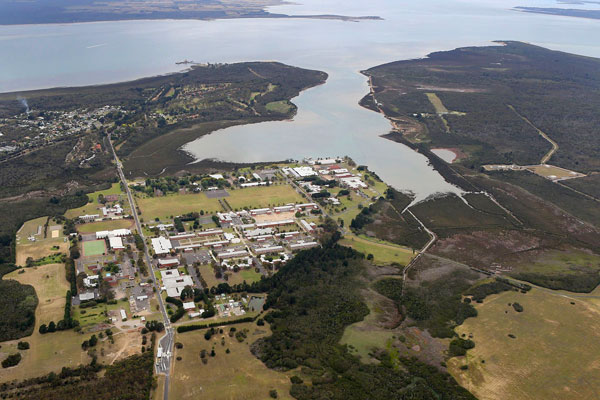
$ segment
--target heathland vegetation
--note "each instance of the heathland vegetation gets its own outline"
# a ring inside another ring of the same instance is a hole
[[[539,135],[535,128],[547,133],[550,138],[558,143],[560,150],[552,156],[552,163],[584,172],[598,171],[600,167],[597,155],[600,134],[597,114],[594,110],[600,105],[600,97],[597,90],[600,85],[600,60],[554,51],[518,42],[507,42],[495,46],[462,48],[450,51],[433,53],[424,59],[394,62],[372,68],[363,72],[371,78],[375,97],[381,105],[381,110],[390,118],[408,119],[418,127],[418,134],[408,135],[405,139],[431,147],[458,147],[469,156],[461,163],[471,166],[493,163],[536,164],[550,148],[549,143]],[[435,93],[447,109],[461,112],[437,113],[426,94]],[[364,99],[363,104],[373,107],[371,95]],[[450,129],[445,129],[441,116]]]
[[[595,175],[555,182],[527,171],[492,171],[479,168],[484,164],[538,164],[552,146],[538,131],[543,131],[558,147],[548,162],[585,173],[600,171],[597,154],[599,131],[593,104],[600,104],[598,93],[600,87],[599,60],[553,51],[519,42],[508,42],[497,46],[465,48],[431,54],[429,58],[389,63],[363,72],[371,78],[372,93],[363,99],[362,105],[386,114],[396,128],[387,138],[404,143],[426,155],[438,171],[449,181],[472,193],[460,197],[448,196],[432,199],[412,207],[414,214],[440,238],[431,249],[431,253],[474,267],[490,270],[499,269],[512,276],[554,289],[589,291],[600,283],[600,207],[594,191]],[[457,148],[463,156],[449,165],[432,153],[431,148]],[[552,268],[530,267],[539,258],[544,258]]]

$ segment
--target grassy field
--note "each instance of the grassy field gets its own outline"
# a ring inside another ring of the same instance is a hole
[[[586,250],[573,248],[568,250],[550,249],[544,252],[539,252],[534,259],[518,260],[518,256],[515,257],[515,273],[538,273],[546,275],[565,274],[574,274],[580,271],[596,271],[600,270],[600,256]]]
[[[476,345],[465,357],[450,359],[449,369],[458,382],[482,400],[511,399],[545,399],[554,398],[563,400],[597,398],[600,391],[600,382],[597,378],[600,369],[597,356],[600,351],[600,332],[597,328],[600,323],[600,307],[584,298],[570,297],[560,292],[534,288],[530,293],[507,292],[489,297],[481,305],[477,305],[478,317],[469,319],[457,329],[458,333],[472,334]],[[518,314],[508,303],[520,303],[525,310]],[[463,364],[469,365],[467,370],[458,369]],[[507,334],[513,334],[515,338],[510,338]]]
[[[83,256],[92,256],[101,255],[106,253],[106,245],[104,240],[95,240],[91,241],[83,242]]]
[[[562,168],[550,165],[535,165],[533,166],[527,167],[527,169],[541,176],[548,178],[555,176],[551,179],[562,178],[566,178],[581,177],[586,176],[573,171]]]
[[[305,201],[290,185],[272,185],[271,186],[253,187],[230,191],[230,196],[226,198],[231,207],[240,209],[244,207],[253,208],[258,208],[281,205],[289,203],[301,203]]]
[[[91,337],[91,333],[82,334],[69,330],[42,335],[38,333],[37,326],[32,336],[22,339],[30,343],[30,350],[20,351],[23,358],[16,367],[0,370],[0,383],[16,379],[20,380],[37,377],[53,372],[59,373],[63,366],[74,368],[81,364],[88,364],[91,360],[87,353],[81,350],[81,343]],[[138,332],[119,332],[114,335],[115,343],[111,344],[108,340],[104,339],[99,342],[95,349],[98,356],[98,362],[108,364],[139,351],[141,347],[141,340]],[[17,341],[3,342],[0,351],[0,358],[4,359],[5,355],[17,352]]]
[[[385,318],[386,306],[389,308],[390,304],[386,304],[385,298],[370,290],[369,294],[363,297],[369,308],[369,314],[361,321],[348,326],[345,329],[342,337],[340,343],[350,346],[352,354],[358,356],[363,363],[375,362],[375,359],[369,355],[374,348],[383,349],[387,348],[394,340],[395,332],[380,326],[380,319]],[[391,303],[388,299],[387,303]]]
[[[102,206],[97,200],[99,195],[124,194],[121,190],[119,183],[113,183],[109,189],[102,190],[94,192],[88,194],[89,201],[88,204],[78,208],[68,210],[64,215],[68,218],[74,218],[81,215],[90,214],[95,214],[99,213],[98,208]]]
[[[204,192],[199,194],[171,195],[160,197],[154,197],[138,198],[137,202],[143,217],[147,222],[157,217],[160,218],[165,218],[190,212],[203,210],[207,212],[223,211],[222,207],[219,203],[218,199],[209,199]],[[257,208],[280,205],[288,203],[303,202],[303,198],[291,187],[287,185],[273,185],[262,187],[253,187],[241,189],[228,190],[229,196],[224,198],[233,209],[241,209],[245,207],[252,208]]]
[[[221,283],[215,276],[215,274],[211,265],[201,265],[200,267],[199,265],[199,270],[202,277],[206,282],[209,288],[210,287],[215,286]]]
[[[36,325],[49,322],[53,320],[56,322],[63,318],[66,292],[70,287],[66,280],[64,264],[48,264],[43,266],[24,269],[25,273],[19,274],[17,270],[5,276],[5,279],[13,279],[18,281],[23,284],[28,284],[34,287],[39,300],[38,308],[36,311]]]
[[[283,100],[281,101],[276,101],[268,103],[265,106],[268,111],[272,111],[280,113],[286,113],[290,111],[291,106],[288,101]]]
[[[27,338],[21,339],[30,343],[30,350],[21,351],[23,360],[14,368],[0,370],[0,382],[4,382],[9,380],[30,378],[42,375],[52,371],[59,372],[62,366],[74,367],[80,364],[89,362],[90,358],[81,349],[81,344],[87,337],[73,331],[64,331],[41,335],[37,330],[42,323],[48,324],[52,319],[56,322],[64,316],[65,295],[69,287],[65,277],[64,264],[50,264],[45,266],[26,269],[26,273],[18,274],[16,270],[4,278],[17,280],[22,283],[34,285],[40,303],[36,311],[36,324],[33,334]],[[0,350],[0,358],[17,351],[16,347],[18,340],[2,343]]]
[[[134,225],[132,219],[120,219],[118,220],[104,221],[98,222],[94,222],[77,225],[77,229],[79,233],[92,233],[103,230],[127,229],[131,229]]]
[[[209,212],[223,211],[217,199],[208,199],[204,193],[192,194],[180,195],[176,194],[159,197],[145,197],[136,199],[137,204],[140,209],[142,218],[146,221],[150,221],[157,217],[162,219],[195,211],[198,212],[202,210]]]
[[[209,342],[204,339],[204,331],[194,331],[176,335],[175,342],[183,343],[183,349],[175,349],[175,357],[182,357],[181,361],[174,361],[174,367],[171,375],[170,398],[177,399],[189,399],[204,398],[217,400],[224,399],[269,399],[269,390],[276,389],[279,399],[291,399],[288,393],[291,386],[288,376],[282,373],[269,369],[250,352],[249,345],[258,339],[269,334],[269,329],[267,325],[259,327],[252,323],[235,325],[237,330],[248,329],[248,339],[240,344],[235,337],[230,338],[227,333],[230,327],[223,327],[224,334],[215,334]],[[206,365],[202,363],[199,355],[201,350],[206,350],[208,361]],[[211,348],[215,349],[216,357],[209,357]],[[225,345],[221,345],[222,336],[225,340]],[[226,349],[230,349],[230,354],[226,354]]]
[[[437,113],[448,113],[448,109],[446,108],[441,100],[435,93],[426,93],[426,95],[428,99],[434,107]]]
[[[16,261],[17,265],[24,266],[28,257],[31,257],[36,260],[55,253],[60,252],[66,253],[68,249],[69,243],[64,241],[64,237],[62,233],[62,225],[58,230],[58,237],[52,238],[51,230],[52,222],[50,222],[47,233],[47,238],[43,237],[44,225],[48,217],[42,217],[28,221],[21,227],[17,233],[16,253]],[[28,240],[29,235],[34,235],[36,241],[32,242]],[[41,234],[36,236],[39,226],[41,226]]]
[[[95,306],[82,309],[78,307],[73,307],[73,318],[78,321],[82,327],[90,327],[105,322],[108,317],[104,315],[104,311],[110,311],[124,309],[129,317],[132,315],[129,303],[128,301],[119,301],[115,304],[108,304],[102,303]]]
[[[344,238],[340,241],[340,245],[348,246],[366,255],[373,254],[374,258],[373,262],[378,265],[394,263],[398,263],[402,265],[407,265],[414,256],[413,251],[410,249],[382,241],[376,239],[366,238],[352,234],[346,234]]]
[[[245,269],[241,270],[237,273],[232,273],[227,282],[231,285],[242,283],[245,280],[248,284],[259,281],[261,277],[260,273],[255,272],[254,268]]]

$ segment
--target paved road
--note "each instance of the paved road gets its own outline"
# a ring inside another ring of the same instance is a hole
[[[160,293],[160,287],[157,281],[153,264],[149,254],[148,248],[146,244],[146,239],[142,230],[134,200],[122,169],[122,165],[116,154],[111,140],[109,138],[109,142],[121,181],[125,189],[137,229],[144,242],[144,254],[156,292],[156,295],[163,318],[163,322],[165,326],[165,335],[158,340],[158,345],[162,350],[162,357],[158,359],[155,365],[156,374],[165,374],[164,399],[168,400],[169,382],[169,377],[171,366],[174,336],[174,331],[171,326],[168,314]]]

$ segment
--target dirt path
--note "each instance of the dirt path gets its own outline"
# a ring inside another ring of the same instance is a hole
[[[253,68],[248,67],[248,70],[253,74],[258,77],[262,79],[267,79],[266,77],[261,75],[252,69]]]
[[[580,191],[567,185],[566,185],[559,181],[556,182],[556,183],[561,186],[574,192],[578,194],[583,196],[600,203],[600,199],[586,193]]]
[[[534,125],[530,120],[518,113],[512,105],[507,106],[518,116],[537,131],[540,136],[541,136],[550,143],[552,147],[541,159],[540,164],[545,164],[549,161],[552,156],[559,148],[558,144],[553,140],[549,136]]]

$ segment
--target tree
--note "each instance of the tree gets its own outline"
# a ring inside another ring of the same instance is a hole
[[[2,367],[4,368],[8,368],[16,365],[20,362],[22,357],[20,353],[10,354],[5,360],[2,361]]]
[[[41,325],[40,325],[39,329],[39,333],[42,334],[43,334],[47,333],[47,329],[48,329],[46,325],[47,324],[43,324]]]
[[[51,333],[56,331],[56,324],[52,320],[48,325],[47,333]]]
[[[30,344],[28,342],[24,341],[19,341],[17,347],[20,350],[28,350],[30,348]]]

